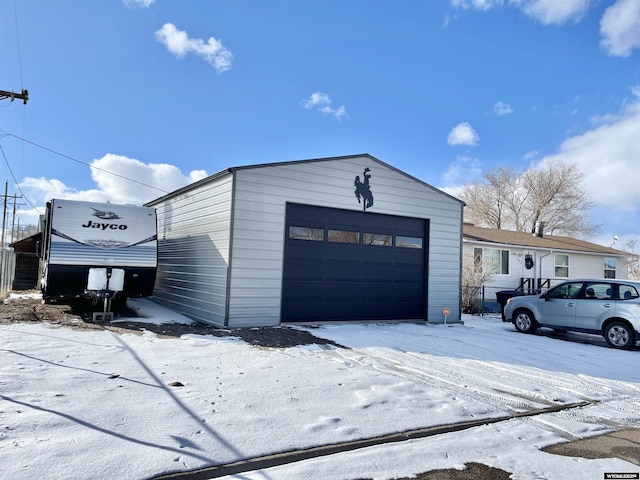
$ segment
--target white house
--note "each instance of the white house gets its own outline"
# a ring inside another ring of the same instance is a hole
[[[367,154],[230,168],[148,203],[158,211],[158,268],[154,300],[201,322],[228,327],[274,326],[282,323],[357,320],[419,320],[431,322],[461,321],[461,282],[463,202]]]
[[[545,235],[541,225],[535,234],[523,232],[483,228],[464,223],[463,229],[465,261],[481,267],[492,276],[485,284],[485,301],[494,301],[496,291],[522,289],[527,292],[548,288],[565,280],[579,278],[612,278],[625,279],[629,277],[624,252],[615,249],[568,237]]]

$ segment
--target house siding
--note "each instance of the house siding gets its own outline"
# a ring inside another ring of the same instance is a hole
[[[219,326],[224,326],[227,303],[227,280],[229,263],[232,195],[232,175],[228,174],[220,178],[216,178],[174,196],[170,195],[148,205],[156,208],[158,221],[158,268],[153,299],[159,303],[198,321]]]
[[[617,258],[616,273],[616,279],[628,279],[628,272],[622,255],[574,251],[526,248],[519,246],[501,245],[468,241],[464,246],[464,255],[473,255],[473,248],[494,248],[509,251],[509,275],[495,274],[485,283],[485,297],[487,301],[494,301],[496,292],[503,290],[510,290],[518,288],[522,278],[534,278],[537,271],[537,278],[545,280],[550,279],[550,287],[566,280],[580,278],[604,278],[604,258]],[[556,277],[555,272],[555,254],[569,255],[569,277]],[[524,263],[525,254],[536,254],[536,264],[533,269],[526,269]]]

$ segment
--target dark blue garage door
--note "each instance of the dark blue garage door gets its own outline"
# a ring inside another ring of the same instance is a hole
[[[396,320],[407,319],[424,319],[426,306],[426,268],[428,229],[428,220],[296,204],[287,204],[282,307],[282,321]]]

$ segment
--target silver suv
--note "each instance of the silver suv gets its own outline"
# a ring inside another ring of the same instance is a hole
[[[602,335],[611,347],[626,349],[633,348],[640,337],[640,282],[609,279],[602,280],[590,279],[565,281],[540,295],[512,297],[508,300],[504,310],[506,321],[511,321],[519,332],[532,333],[539,327],[548,327],[558,331],[571,331]]]

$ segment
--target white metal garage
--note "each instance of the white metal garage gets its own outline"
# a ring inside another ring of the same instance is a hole
[[[146,204],[157,209],[158,227],[158,272],[154,297],[156,301],[199,321],[219,326],[241,327],[278,325],[282,322],[365,320],[425,320],[436,323],[443,322],[442,307],[451,308],[450,321],[460,321],[460,282],[463,202],[367,154],[231,168]]]

